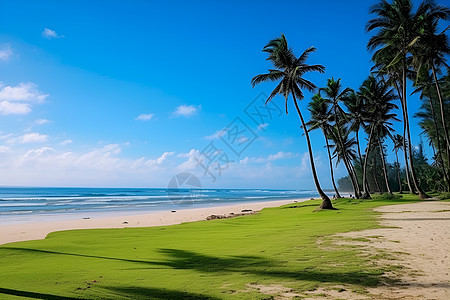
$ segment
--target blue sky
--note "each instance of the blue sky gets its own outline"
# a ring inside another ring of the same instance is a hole
[[[342,78],[342,84],[356,89],[369,74],[371,54],[365,50],[370,35],[365,32],[369,8],[375,1],[152,1],[1,1],[0,7],[0,185],[41,186],[165,187],[172,177],[181,172],[191,172],[198,176],[204,186],[219,188],[288,188],[309,189],[314,187],[309,168],[306,145],[300,130],[298,117],[291,105],[289,115],[275,115],[257,124],[245,112],[245,108],[263,93],[270,93],[273,84],[262,84],[252,89],[250,79],[271,67],[261,50],[268,41],[284,33],[297,55],[312,45],[318,50],[310,56],[309,63],[326,65],[326,74],[309,74],[304,77],[323,87],[328,77]],[[242,151],[233,152],[226,144],[228,136],[220,134],[237,116],[254,134],[255,140]],[[225,154],[231,163],[213,178],[204,173],[196,160],[205,148],[212,145],[218,148],[215,153]],[[320,178],[324,189],[331,186],[323,136],[318,132],[311,134]],[[411,117],[421,103],[416,97],[409,97]],[[414,119],[412,129],[413,143],[418,144],[420,131]],[[306,104],[312,96],[306,91],[302,109],[307,116]],[[283,109],[283,98],[277,97],[273,102]],[[345,174],[344,167],[338,166],[337,179]],[[400,122],[394,126],[402,130]]]

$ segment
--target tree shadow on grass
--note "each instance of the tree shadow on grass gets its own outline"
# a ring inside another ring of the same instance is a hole
[[[105,288],[121,295],[125,295],[134,299],[153,299],[157,300],[161,299],[186,299],[209,300],[219,300],[219,298],[214,297],[196,293],[192,293],[175,290],[172,290],[160,288],[151,288],[134,286],[132,287],[105,287]]]
[[[337,284],[354,284],[362,286],[376,286],[381,278],[379,273],[367,271],[339,272],[338,267],[334,267],[328,264],[328,271],[312,268],[304,268],[293,271],[284,269],[283,264],[275,259],[269,259],[258,256],[235,256],[221,257],[202,254],[197,252],[177,249],[158,249],[160,253],[164,254],[166,258],[158,261],[108,257],[93,255],[60,252],[36,249],[7,247],[1,247],[0,250],[4,249],[45,254],[46,255],[63,255],[126,262],[137,264],[139,269],[158,269],[162,267],[183,270],[193,270],[205,273],[218,273],[225,274],[230,273],[251,274],[260,276],[266,279],[281,278],[281,279],[306,281],[327,282]],[[319,267],[323,268],[327,266],[327,262],[325,261]]]
[[[2,294],[17,296],[30,298],[37,299],[59,300],[78,300],[83,298],[76,298],[60,296],[49,294],[33,292],[11,289],[4,288],[0,288],[0,298],[2,298],[1,295]]]

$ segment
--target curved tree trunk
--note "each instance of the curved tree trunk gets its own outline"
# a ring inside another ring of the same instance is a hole
[[[376,161],[374,158],[374,164],[372,168],[372,174],[373,178],[378,190],[379,194],[382,194],[383,192],[383,191],[379,183],[376,172]]]
[[[436,117],[433,104],[431,97],[429,97],[430,108],[432,114],[434,127],[436,132],[436,135],[438,154],[439,159],[445,181],[447,184],[447,191],[450,191],[450,183],[445,166],[445,164],[442,155],[441,147],[439,130],[438,129]],[[447,150],[447,156],[448,154],[448,148]]]
[[[392,191],[391,191],[388,179],[387,170],[385,161],[385,157],[381,141],[379,137],[378,138],[378,142],[380,149],[380,154],[382,163],[382,167],[384,175],[385,182],[387,191],[389,194],[392,194]]]
[[[354,192],[356,198],[360,198],[360,194],[358,182],[356,176],[350,167],[350,163],[345,156],[344,154],[342,158],[342,159],[345,165],[352,183]],[[343,141],[340,130],[339,120],[337,112],[337,105],[335,102],[333,106],[334,111],[336,127],[337,129],[338,141],[341,146],[342,151],[343,150],[345,149]]]
[[[406,134],[406,123],[407,118],[405,114],[405,108],[403,102],[403,97],[401,93],[396,80],[395,79],[395,84],[397,92],[399,96],[402,109],[403,119],[404,120],[403,125],[403,148],[405,164],[405,170],[407,183],[410,194],[415,194],[415,191],[413,190],[410,178],[410,172],[408,164],[407,151],[407,147],[406,147],[408,140]]]
[[[446,148],[447,156],[447,160],[448,166],[447,167],[450,171],[450,142],[448,130],[447,125],[445,118],[445,115],[443,102],[440,87],[437,79],[436,72],[434,65],[432,65],[432,69],[436,87],[437,92],[439,100],[440,110],[441,120],[444,132],[445,140],[446,138],[446,143],[447,147]]]
[[[356,135],[357,147],[359,158],[361,169],[363,169],[363,162],[364,164],[362,157],[360,148],[359,135],[359,126],[357,132],[356,130]],[[363,195],[367,192],[366,191],[370,194],[370,190],[368,185],[366,181],[365,183],[363,179],[361,190],[362,189],[363,190],[362,195],[363,198],[365,196]],[[364,186],[365,185],[367,186]]]
[[[311,169],[315,185],[317,190],[323,201],[319,208],[322,209],[335,209],[332,205],[332,203],[328,196],[324,193],[320,186],[320,184],[317,176],[311,144],[308,131],[302,115],[297,102],[295,95],[292,93],[293,100],[302,124],[302,128],[303,128],[307,143],[308,150],[309,154]]]
[[[398,158],[398,148],[395,152],[397,165],[397,174],[399,186],[399,193],[401,194],[403,193],[402,189],[402,185],[400,173],[400,166]]]
[[[406,56],[405,54],[403,61],[402,84],[402,92],[403,96],[402,98],[404,106],[404,110],[406,126],[406,130],[408,137],[408,148],[409,162],[411,171],[411,175],[414,185],[415,189],[417,190],[419,194],[419,198],[422,199],[430,198],[419,186],[416,174],[414,167],[412,152],[411,139],[409,124],[409,120],[407,107],[406,94]]]
[[[322,127],[322,130],[326,141],[326,145],[329,159],[330,164],[330,168],[331,176],[333,187],[335,191],[336,195],[336,198],[342,198],[336,186],[334,176],[333,166],[332,162],[332,158],[330,152],[328,141],[325,131]]]
[[[363,169],[363,190],[364,188],[363,194],[363,198],[368,199],[370,199],[371,198],[369,192],[367,188],[368,187],[367,176],[367,170],[368,156],[370,151],[373,135],[373,126],[371,126],[371,130],[370,131],[368,144],[365,151],[366,152],[365,155]]]

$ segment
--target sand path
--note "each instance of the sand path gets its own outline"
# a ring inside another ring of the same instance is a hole
[[[379,286],[367,289],[371,295],[368,299],[450,299],[450,202],[426,201],[425,202],[379,207],[374,210],[382,213],[380,220],[381,225],[397,228],[384,228],[343,234],[343,236],[368,238],[371,242],[366,246],[384,250],[389,254],[389,260],[381,260],[377,263],[393,265],[400,265],[406,267],[391,274],[386,274],[388,278],[400,280],[398,283]]]

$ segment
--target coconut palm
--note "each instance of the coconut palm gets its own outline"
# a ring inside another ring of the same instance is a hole
[[[444,161],[443,153],[446,153],[447,161],[447,167],[448,165],[449,149],[444,145],[443,150],[442,148],[441,139],[443,139],[442,134],[445,130],[441,123],[437,121],[435,110],[439,110],[439,106],[434,99],[436,99],[436,95],[437,91],[433,92],[431,88],[433,84],[433,80],[426,71],[425,74],[421,74],[421,76],[416,84],[417,88],[413,93],[421,92],[420,97],[424,101],[419,111],[414,116],[420,119],[419,126],[422,128],[429,138],[435,154],[437,165],[440,168],[447,186],[447,190],[450,190],[450,182],[448,173],[450,169],[446,168],[446,165]],[[444,102],[442,106],[445,107],[449,105]],[[428,101],[424,100],[428,99]],[[446,120],[447,124],[448,120]]]
[[[366,106],[364,102],[362,97],[357,93],[351,90],[344,99],[344,103],[348,111],[347,115],[350,125],[349,130],[355,132],[357,149],[358,152],[359,164],[362,168],[363,162],[360,146],[359,133],[361,127],[364,127],[364,122],[367,121],[367,117]],[[365,186],[365,190],[369,191],[369,186],[366,181]]]
[[[344,110],[340,106],[340,102],[344,101],[345,97],[352,91],[349,87],[343,89],[341,83],[341,79],[335,80],[333,77],[327,80],[327,85],[319,90],[320,95],[329,103],[331,107],[330,110],[333,114],[335,119],[335,126],[339,128],[343,126],[347,121],[347,116]],[[357,179],[356,174],[353,169],[351,161],[347,160],[344,156],[342,160],[347,170],[353,186],[355,195],[358,199],[360,196],[360,192],[359,185]],[[339,143],[339,148],[344,148],[343,141],[341,134],[341,130],[336,130],[337,138],[336,142]]]
[[[403,104],[402,96],[402,88],[400,87],[402,79],[402,66],[398,64],[391,64],[395,57],[395,53],[389,52],[377,52],[376,58],[374,58],[375,62],[375,66],[372,68],[373,72],[383,80],[391,84],[395,89],[400,100],[402,110],[403,122],[403,146],[405,150],[404,152],[405,170],[407,185],[409,190],[411,194],[415,194],[413,187],[411,183],[410,174],[410,170],[408,156],[408,152],[407,125],[407,116],[405,116],[406,109]],[[415,78],[414,72],[409,68],[406,69],[407,73],[406,75],[408,79],[414,80]],[[407,57],[407,65],[409,66],[411,61],[411,57]]]
[[[407,60],[412,48],[419,38],[421,26],[421,20],[429,8],[426,2],[422,3],[414,13],[412,0],[393,0],[391,4],[385,0],[380,0],[380,2],[371,8],[371,13],[377,15],[367,23],[367,31],[377,30],[376,34],[370,38],[367,46],[369,50],[376,50],[372,58],[378,64],[380,57],[387,57],[389,53],[393,57],[388,65],[400,65],[401,73],[396,77],[401,78],[399,85],[401,89],[401,98],[408,143],[408,150],[411,175],[415,188],[419,193],[419,197],[423,199],[429,197],[419,186],[413,163],[408,113],[406,88],[407,84]]]
[[[329,138],[335,143],[330,145],[330,147],[334,148],[333,154],[337,159],[337,164],[341,161],[352,161],[356,159],[356,151],[353,149],[356,144],[355,138],[349,136],[351,132],[349,129],[344,126],[339,126],[341,127],[334,126],[329,133]],[[352,163],[349,166],[349,177],[351,173],[355,173]],[[356,194],[355,188],[354,190],[355,194]]]
[[[372,145],[376,142],[380,149],[383,170],[388,191],[390,190],[387,178],[387,172],[385,162],[383,149],[381,140],[393,132],[392,123],[393,120],[398,120],[392,110],[398,108],[393,102],[397,97],[386,81],[379,81],[371,74],[363,83],[360,89],[360,96],[364,98],[365,103],[369,106],[368,110],[368,125],[364,128],[369,137],[368,144],[366,148],[365,159],[363,167],[363,182],[366,182],[367,178],[367,161]],[[363,197],[369,197],[366,190]]]
[[[331,178],[334,190],[337,198],[342,198],[336,186],[334,175],[332,159],[330,151],[330,146],[328,142],[328,137],[331,130],[332,124],[334,117],[330,112],[328,102],[319,95],[321,94],[315,94],[312,98],[308,105],[308,109],[311,113],[311,117],[309,122],[306,123],[309,127],[309,131],[320,128],[325,138],[327,151],[328,153],[330,168]]]
[[[441,90],[437,76],[440,68],[446,65],[446,56],[450,54],[450,48],[447,36],[444,31],[440,33],[437,33],[438,22],[442,19],[447,20],[450,16],[450,9],[444,6],[438,5],[433,1],[429,1],[427,4],[427,10],[422,20],[422,30],[420,38],[413,48],[413,62],[418,75],[431,70],[439,102],[441,123],[443,127],[447,156],[450,154],[450,141]],[[447,167],[450,168],[450,159]]]
[[[297,101],[304,99],[304,95],[301,89],[305,89],[311,92],[315,90],[316,86],[310,81],[303,78],[304,74],[310,72],[317,72],[324,73],[325,67],[321,65],[310,65],[306,64],[306,60],[312,52],[317,50],[313,46],[307,49],[297,58],[292,49],[289,47],[285,36],[282,33],[280,37],[272,40],[264,47],[262,51],[268,53],[268,60],[272,63],[275,69],[269,69],[269,73],[261,74],[254,76],[251,81],[253,87],[261,82],[272,81],[279,81],[279,82],[266,101],[266,103],[270,101],[277,95],[282,95],[285,99],[286,114],[287,112],[287,103],[289,96],[291,96],[300,119],[306,140],[308,149],[312,174],[316,188],[323,201],[320,208],[325,209],[334,209],[330,199],[323,191],[321,187],[317,176],[311,144],[308,131],[302,114]]]

